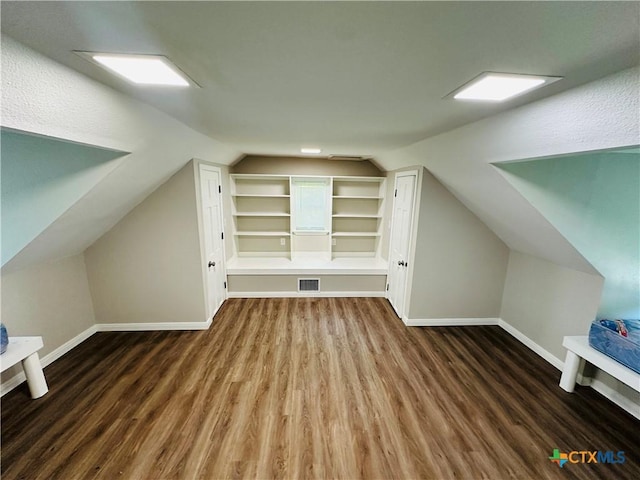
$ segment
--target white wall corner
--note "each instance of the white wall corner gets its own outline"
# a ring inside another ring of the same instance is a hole
[[[433,319],[410,319],[403,316],[403,322],[408,326],[468,326],[497,325],[499,326],[523,344],[561,371],[563,367],[564,362],[530,339],[521,332],[500,318],[455,318]],[[581,380],[586,381],[587,379]]]
[[[95,324],[91,326],[62,345],[43,357],[41,361],[43,368],[49,365],[89,338],[98,331]]]
[[[559,370],[562,371],[564,364],[564,362],[536,343],[521,332],[503,320],[499,319],[498,325],[530,349],[540,356]]]

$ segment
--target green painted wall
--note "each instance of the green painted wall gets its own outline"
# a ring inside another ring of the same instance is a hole
[[[114,159],[125,153],[2,129],[0,133],[1,233],[1,259],[3,265],[15,255],[92,188],[115,167]]]
[[[605,278],[604,287],[598,316],[602,318],[640,318],[640,154],[635,151],[607,152],[502,164],[495,164],[503,171],[505,176],[576,248]]]

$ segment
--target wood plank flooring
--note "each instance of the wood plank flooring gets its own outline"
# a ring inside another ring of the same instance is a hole
[[[586,387],[568,395],[557,386],[560,373],[498,327],[406,328],[383,299],[229,299],[206,332],[98,333],[45,370],[51,393],[33,402],[24,385],[2,398],[2,479],[162,479],[282,478],[371,479],[556,479],[579,478],[640,479],[640,422]],[[561,469],[548,459],[555,447],[564,452],[575,450],[626,451],[625,464],[567,464]]]

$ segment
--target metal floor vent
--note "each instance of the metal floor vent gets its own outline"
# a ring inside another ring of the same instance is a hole
[[[320,290],[320,279],[313,279],[309,278],[305,279],[300,277],[298,280],[298,291],[303,292],[310,292],[308,291],[319,292]]]

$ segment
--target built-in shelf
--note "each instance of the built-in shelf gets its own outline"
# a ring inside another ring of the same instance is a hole
[[[248,197],[273,198],[288,198],[291,196],[287,194],[242,194],[234,193],[236,194],[232,194],[232,196],[237,197]]]
[[[286,237],[290,236],[290,232],[278,231],[237,231],[233,233],[236,236],[263,236],[261,237],[272,236]]]
[[[257,175],[231,174],[231,194],[233,202],[233,217],[234,243],[236,254],[240,256],[261,257],[276,256],[286,258],[290,257],[291,247],[290,218],[290,177],[282,175]]]
[[[337,237],[375,237],[380,236],[380,233],[376,232],[334,232],[333,231],[332,236]]]
[[[379,256],[380,242],[385,188],[385,179],[372,177],[334,177],[333,181],[332,202],[332,258],[337,259],[350,257],[355,258],[360,257],[372,260]]]
[[[260,212],[237,212],[232,215],[238,217],[290,217],[290,213],[280,213]]]
[[[378,258],[380,254],[380,241],[384,209],[385,177],[313,176],[268,175],[252,174],[232,174],[230,192],[233,204],[232,212],[235,250],[236,257],[251,257],[280,258],[275,262],[286,261],[309,252],[319,255],[326,255],[328,259],[369,257]],[[318,236],[292,234],[292,211],[297,190],[292,190],[292,185],[298,178],[316,178],[325,180],[329,190],[328,208],[331,215],[330,226],[323,239]]]
[[[351,195],[334,195],[333,198],[336,199],[356,199],[377,200],[381,200],[384,198],[380,196],[373,196]]]

